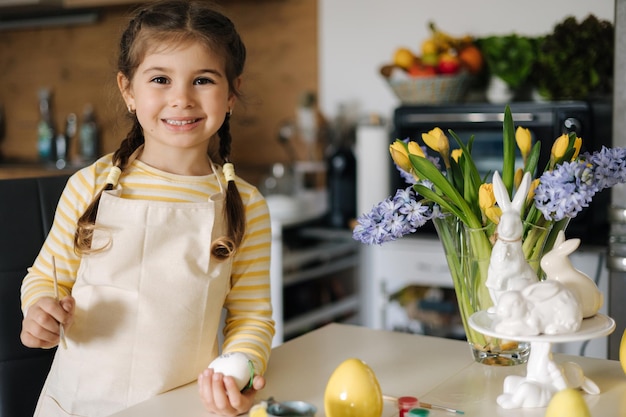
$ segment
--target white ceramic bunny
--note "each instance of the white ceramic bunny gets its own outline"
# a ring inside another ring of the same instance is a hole
[[[546,275],[546,280],[558,281],[566,286],[577,296],[582,308],[583,318],[588,318],[594,316],[602,306],[603,302],[603,294],[598,288],[595,282],[588,276],[582,272],[574,268],[568,256],[578,248],[581,242],[579,238],[565,240],[565,235],[563,231],[559,231],[553,249],[544,255],[541,261],[541,266]]]
[[[521,213],[530,187],[531,179],[530,173],[525,174],[511,202],[506,188],[500,177],[499,173],[495,171],[493,177],[493,186],[495,198],[502,213],[497,229],[497,239],[492,249],[486,283],[494,305],[498,305],[498,299],[503,292],[510,290],[520,290],[538,281],[536,273],[526,260],[523,252],[522,245],[523,224],[521,218]]]
[[[520,336],[532,336],[542,334],[558,334],[575,332],[580,328],[582,321],[582,310],[577,298],[565,285],[557,281],[541,281],[530,285],[520,291],[512,290],[507,291],[502,294],[495,309],[494,330],[501,334]]]
[[[546,407],[554,394],[560,390],[567,388],[581,389],[589,394],[596,395],[601,392],[596,383],[584,376],[583,372],[580,366],[572,362],[566,362],[560,365],[555,362],[550,351],[551,344],[546,342],[532,343],[526,376],[510,375],[505,378],[503,394],[497,398],[497,403],[504,409],[521,408],[529,408]]]

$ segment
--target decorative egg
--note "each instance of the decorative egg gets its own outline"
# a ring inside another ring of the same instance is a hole
[[[382,394],[379,383],[374,372],[366,363],[359,359],[353,358],[344,361],[335,369],[329,379],[325,390],[324,399],[325,412],[327,417],[381,417],[383,409]]]
[[[233,377],[240,391],[247,386],[250,380],[251,375],[248,357],[244,353],[238,352],[231,352],[219,356],[212,361],[208,367],[212,369],[217,373],[221,373],[225,376],[229,376]]]
[[[549,403],[544,417],[591,417],[591,414],[587,405],[580,391],[573,388],[568,388],[557,392],[552,398]]]

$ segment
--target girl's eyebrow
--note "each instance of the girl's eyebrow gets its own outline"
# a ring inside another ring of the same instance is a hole
[[[210,74],[214,75],[218,77],[223,77],[222,73],[218,70],[217,69],[213,69],[207,68],[209,69],[201,69],[196,71],[197,74]],[[165,67],[151,67],[144,70],[143,73],[158,72],[166,72],[169,70]]]

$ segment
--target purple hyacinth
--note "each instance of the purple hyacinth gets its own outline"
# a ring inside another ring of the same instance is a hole
[[[567,217],[573,218],[584,208],[588,206],[595,194],[603,189],[611,187],[617,184],[626,182],[626,148],[616,148],[610,149],[603,146],[602,150],[593,153],[581,155],[580,160],[560,164],[552,171],[545,172],[540,178],[540,183],[535,191],[535,204],[547,220],[559,221]]]
[[[395,240],[407,234],[412,233],[433,217],[433,210],[431,206],[423,204],[417,200],[417,195],[411,187],[398,190],[393,198],[388,198],[374,206],[370,212],[360,215],[357,220],[358,224],[353,231],[353,238],[365,244],[381,244],[385,242]]]

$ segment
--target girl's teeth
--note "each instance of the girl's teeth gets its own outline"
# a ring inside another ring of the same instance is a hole
[[[193,123],[197,120],[166,120],[166,123],[173,125],[181,126],[184,125]]]

